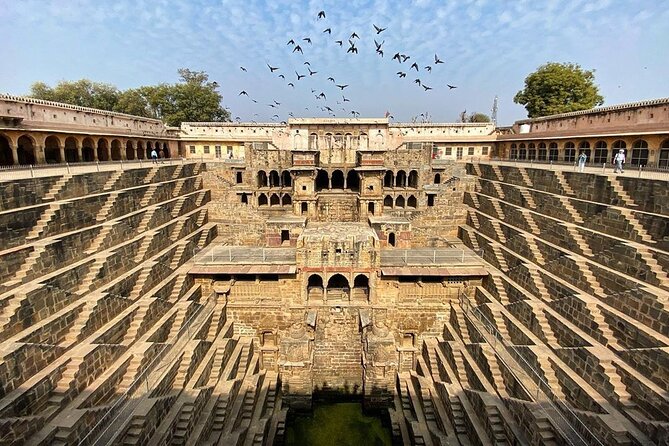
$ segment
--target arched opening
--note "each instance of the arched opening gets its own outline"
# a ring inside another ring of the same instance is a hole
[[[95,144],[92,139],[87,137],[83,140],[82,145],[82,161],[87,162],[91,162],[95,160]]]
[[[109,159],[109,154],[107,140],[103,139],[105,138],[101,138],[98,140],[97,151],[97,156],[99,161],[108,161]]]
[[[337,148],[343,148],[343,135],[339,133],[338,133],[334,135],[334,147]]]
[[[272,170],[269,175],[269,187],[279,187],[280,185],[280,179],[278,171]]]
[[[170,153],[169,146],[165,141],[163,144],[163,154],[164,158],[169,158],[171,157]]]
[[[526,146],[524,143],[520,143],[518,149],[518,159],[523,160],[527,159],[527,151]]]
[[[411,188],[417,188],[418,186],[418,172],[415,170],[411,170],[408,177],[408,186]]]
[[[538,146],[538,154],[537,159],[541,161],[545,161],[547,158],[547,148],[545,143],[541,142]]]
[[[346,133],[344,136],[344,147],[345,149],[349,149],[354,148],[352,144],[353,141],[351,133]]]
[[[261,346],[264,347],[275,347],[277,344],[276,338],[276,334],[272,331],[270,330],[266,330],[262,332],[261,337]]]
[[[647,166],[649,157],[648,143],[644,140],[640,139],[635,141],[632,146],[632,151],[631,164],[638,166]]]
[[[135,158],[135,149],[134,149],[132,141],[130,141],[130,140],[126,142],[126,150],[125,148],[126,155],[126,159],[129,160],[134,160]]]
[[[367,209],[368,214],[373,215],[374,215],[375,210],[375,206],[374,202],[368,202]]]
[[[64,144],[65,162],[71,163],[79,161],[78,157],[77,144],[77,140],[73,137],[67,137]]]
[[[352,191],[359,191],[360,186],[360,182],[358,174],[355,170],[350,170],[347,175],[346,182],[347,188],[351,190]]]
[[[324,289],[323,284],[323,280],[321,276],[317,274],[313,274],[308,278],[307,287],[307,297],[310,299],[323,299],[323,293]]]
[[[270,195],[270,206],[276,206],[280,205],[280,200],[279,196],[275,193]]]
[[[291,205],[292,204],[292,200],[290,195],[288,194],[284,194],[282,197],[281,202],[283,206]]]
[[[591,154],[590,143],[587,141],[581,141],[579,144],[579,150],[578,152],[579,156],[583,153],[585,153],[587,158],[587,162],[591,162]]]
[[[536,147],[534,143],[529,143],[528,146],[528,159],[531,160],[535,160],[536,158]]]
[[[342,171],[340,170],[336,170],[332,172],[332,180],[331,178],[332,189],[344,189],[344,175]]]
[[[242,204],[248,204],[248,195],[246,193],[242,193],[240,197],[240,200]]]
[[[46,138],[44,146],[44,154],[45,160],[47,164],[59,163],[62,161],[60,155],[60,141],[55,135],[51,135]]]
[[[309,135],[308,148],[311,150],[318,150],[318,136],[316,133],[312,133]]]
[[[143,142],[141,141],[137,141],[137,150],[136,148],[137,154],[137,158],[140,159],[145,159],[146,155],[146,151],[145,151]]]
[[[304,215],[308,213],[308,203],[304,202],[302,202],[301,205],[301,214]]]
[[[260,187],[267,187],[268,185],[268,178],[266,172],[262,170],[259,170],[257,174],[257,186]]]
[[[153,145],[151,141],[147,141],[146,144],[146,149],[145,151],[146,159],[150,159],[151,157],[151,153],[153,149]]]
[[[290,171],[283,171],[281,175],[282,186],[285,187],[292,187],[292,180],[291,176]]]
[[[436,173],[434,177],[434,184],[440,184],[441,182],[441,175],[438,173]]]
[[[264,194],[260,194],[258,197],[258,206],[267,206],[268,204],[268,200],[266,195]]]
[[[559,152],[558,150],[558,146],[556,142],[553,142],[549,143],[549,161],[558,161]]]
[[[518,157],[518,149],[516,144],[514,143],[513,142],[510,146],[510,158],[513,159],[517,159]]]
[[[341,274],[335,274],[328,280],[327,287],[327,299],[330,300],[336,299],[347,300],[349,299],[350,286],[348,280]]]
[[[666,168],[669,167],[669,139],[667,139],[662,142],[660,146],[660,150],[659,157],[658,166]]]
[[[622,140],[617,140],[613,142],[612,147],[611,160],[610,160],[613,164],[613,159],[620,149],[622,149],[624,154],[627,155],[626,142]]]
[[[384,199],[384,203],[383,201],[384,207],[391,208],[393,207],[393,198],[389,195],[387,195]]]
[[[382,133],[377,133],[377,135],[375,137],[375,144],[376,148],[382,149],[384,145],[384,137]]]
[[[564,161],[567,162],[574,162],[576,158],[576,153],[575,144],[572,142],[567,142],[566,144],[565,142],[564,155]]]
[[[417,200],[415,196],[411,195],[410,195],[407,200],[407,207],[414,208],[418,207],[417,206]]]
[[[390,232],[388,235],[388,244],[391,246],[395,247],[396,245],[396,237],[394,232]]]
[[[121,146],[120,141],[116,139],[112,141],[111,146],[111,159],[114,160],[120,160],[121,158]]]
[[[608,158],[608,154],[607,143],[604,141],[597,141],[595,144],[594,158],[593,161],[598,164],[603,164],[607,162]]]
[[[326,133],[325,136],[325,141],[326,147],[328,150],[332,149],[333,143],[333,135],[330,133]]]
[[[396,197],[395,203],[395,207],[398,208],[404,208],[405,206],[405,201],[404,197],[400,195],[401,196]]]
[[[359,139],[359,149],[363,149],[364,150],[368,148],[368,135],[364,132],[360,134]]]
[[[17,142],[17,152],[19,164],[28,165],[34,165],[36,161],[35,152],[35,148],[34,141],[30,137],[26,135],[22,135]]]
[[[397,173],[395,180],[395,186],[398,187],[406,187],[407,180],[406,173],[406,172],[400,169]]]
[[[369,296],[369,281],[368,277],[362,274],[358,274],[354,279],[354,282],[352,295],[352,299],[367,300]]]
[[[329,177],[327,171],[323,170],[318,170],[315,181],[315,190],[318,191],[324,190],[329,188]]]
[[[13,155],[10,144],[8,139],[2,135],[0,135],[0,165],[5,166],[10,166],[14,164]]]
[[[295,134],[293,138],[293,148],[296,149],[302,149],[302,136],[299,134]]]
[[[384,187],[393,187],[394,181],[394,177],[393,172],[389,170],[388,172],[387,170],[384,176]]]

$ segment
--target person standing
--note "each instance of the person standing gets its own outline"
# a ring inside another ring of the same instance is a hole
[[[625,154],[623,149],[620,149],[618,153],[615,155],[614,160],[615,167],[614,168],[614,173],[624,173],[623,169],[623,165],[625,161]]]
[[[579,172],[584,172],[585,165],[587,160],[587,155],[585,152],[581,152],[580,157],[579,155],[578,162]]]
[[[152,159],[152,163],[157,164],[158,153],[157,152],[154,147],[151,152],[150,154]]]

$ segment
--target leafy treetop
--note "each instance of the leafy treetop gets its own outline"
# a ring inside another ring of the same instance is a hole
[[[525,87],[515,95],[514,102],[524,105],[528,113],[528,117],[532,118],[556,114],[589,109],[603,103],[603,97],[599,94],[598,87],[594,82],[594,70],[583,70],[578,64],[570,63],[559,63],[551,62],[541,66],[534,72],[528,75],[525,80]]]

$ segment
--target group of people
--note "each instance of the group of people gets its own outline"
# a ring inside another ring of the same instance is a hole
[[[152,163],[157,164],[159,158],[161,159],[161,163],[164,163],[164,157],[163,152],[162,150],[156,151],[155,147],[150,154],[152,161]]]
[[[625,153],[624,149],[620,149],[615,155],[613,159],[614,167],[614,173],[624,173],[623,166],[625,162]],[[588,157],[586,153],[582,152],[579,156],[578,160],[578,164],[579,172],[584,172],[586,162]]]

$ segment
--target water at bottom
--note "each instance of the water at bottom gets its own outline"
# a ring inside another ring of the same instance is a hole
[[[390,446],[392,442],[391,433],[389,427],[385,425],[379,417],[365,415],[362,410],[362,404],[353,402],[321,404],[315,406],[312,413],[304,414],[296,414],[289,420],[286,431],[285,444],[291,446],[306,445],[331,446]]]

